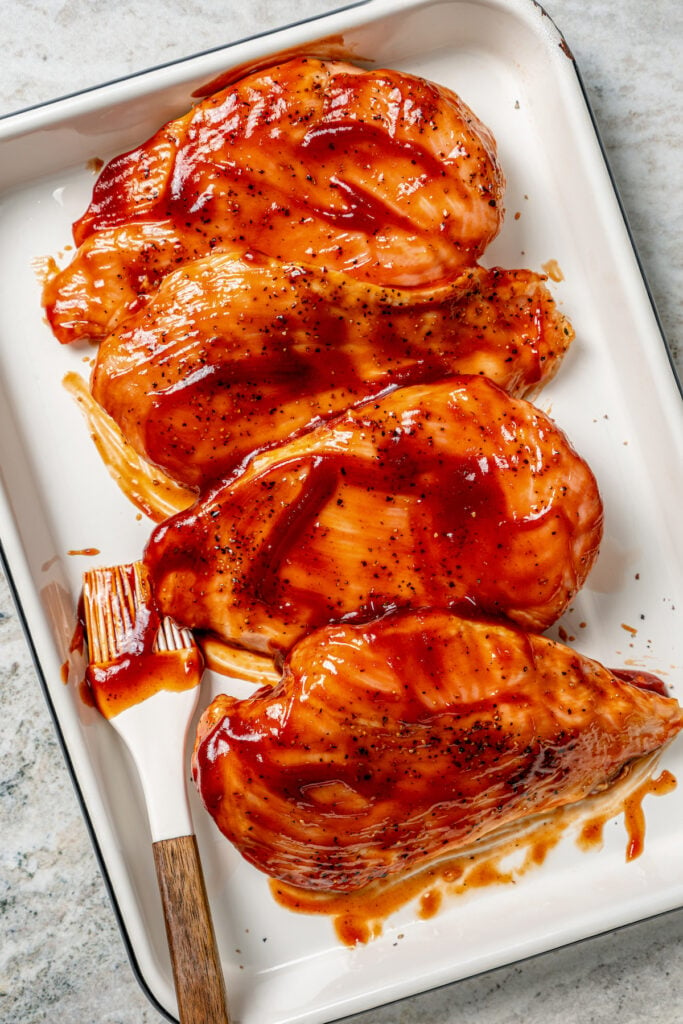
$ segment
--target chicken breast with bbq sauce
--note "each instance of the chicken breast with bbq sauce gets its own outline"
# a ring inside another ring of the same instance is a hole
[[[298,642],[286,659],[280,683],[243,700],[218,696],[199,721],[192,771],[203,802],[219,828],[248,861],[271,876],[311,890],[354,891],[373,880],[409,870],[459,850],[513,822],[577,802],[612,783],[626,765],[672,740],[683,728],[683,711],[676,700],[623,680],[603,666],[560,643],[502,623],[461,618],[444,611],[426,610],[390,615],[364,625],[331,625]]]

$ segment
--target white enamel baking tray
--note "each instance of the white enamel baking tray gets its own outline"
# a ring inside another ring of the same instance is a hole
[[[540,399],[590,462],[601,484],[606,512],[605,544],[589,583],[561,624],[580,650],[610,665],[636,665],[661,674],[680,698],[683,661],[683,550],[678,522],[683,502],[683,404],[567,45],[542,9],[530,0],[373,0],[334,14],[0,120],[0,462],[2,477],[0,524],[4,557],[35,658],[136,971],[153,1002],[172,1018],[176,1007],[144,811],[132,768],[114,732],[61,679],[84,567],[138,557],[151,527],[116,488],[90,442],[84,420],[60,382],[68,369],[87,375],[90,350],[59,347],[43,321],[34,259],[65,251],[72,221],[85,209],[94,178],[88,162],[129,148],[188,107],[194,89],[230,67],[331,36],[352,57],[423,74],[456,90],[494,131],[508,182],[506,224],[484,262],[537,268],[554,259],[565,277],[552,288],[578,335],[560,374]],[[515,886],[487,888],[446,902],[435,918],[421,921],[410,904],[386,922],[382,938],[352,949],[339,944],[329,919],[292,914],[273,903],[265,877],[248,867],[220,836],[197,802],[195,818],[233,1015],[242,1024],[331,1020],[678,906],[683,905],[683,785],[671,795],[646,801],[647,843],[641,858],[627,865],[623,827],[609,827],[602,851],[580,852],[570,837]],[[683,741],[667,750],[662,763],[683,781]],[[208,675],[203,703],[226,684]],[[97,557],[67,553],[97,548]]]

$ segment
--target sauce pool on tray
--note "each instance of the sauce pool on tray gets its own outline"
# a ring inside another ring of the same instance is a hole
[[[206,711],[198,728],[192,771],[205,804],[221,829],[249,861],[273,877],[309,889],[349,891],[467,845],[514,821],[578,801],[615,781],[624,765],[659,748],[683,729],[683,711],[676,701],[619,679],[615,674],[558,642],[494,621],[463,619],[442,610],[392,614],[367,624],[330,626],[300,641],[287,655],[280,684],[242,700],[220,695]]]

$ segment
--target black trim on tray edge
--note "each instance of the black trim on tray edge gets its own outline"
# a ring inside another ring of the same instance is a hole
[[[0,564],[5,573],[10,591],[36,673],[55,731],[68,774],[74,789],[89,836],[133,974],[143,992],[154,1008],[172,1024],[179,1024],[178,1018],[170,1014],[161,1004],[151,990],[139,966],[106,866],[101,848],[76,776],[76,772],[64,737],[61,730],[59,719],[50,695],[49,689],[32,636],[10,565],[0,537]]]
[[[373,0],[355,0],[355,2],[345,4],[313,16],[262,31],[191,54],[129,73],[58,96],[23,107],[0,115],[0,123],[18,115],[48,107],[55,104],[82,96],[165,69],[216,53],[223,50],[228,51],[237,46],[263,38],[276,36],[280,33],[330,17],[348,10],[367,5]]]

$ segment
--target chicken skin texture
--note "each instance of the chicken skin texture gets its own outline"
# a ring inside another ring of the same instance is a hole
[[[629,761],[656,750],[681,731],[683,711],[675,700],[623,681],[601,665],[552,640],[498,623],[463,619],[443,610],[391,614],[369,624],[328,626],[295,645],[285,663],[280,683],[243,700],[221,695],[212,702],[199,723],[193,759],[193,776],[204,803],[221,831],[250,863],[273,877],[310,889],[352,891],[372,881],[455,851],[516,820],[576,802],[609,784]]]
[[[301,57],[248,75],[199,103],[185,115],[165,125],[143,145],[107,163],[95,185],[91,203],[72,231],[78,250],[72,262],[47,283],[43,300],[52,329],[61,342],[104,336],[124,314],[134,310],[140,294],[153,289],[171,269],[214,250],[230,251],[246,245],[282,261],[318,264],[382,286],[420,287],[442,281],[476,262],[501,225],[504,182],[492,136],[458,97],[446,88],[395,70],[363,70],[348,63]]]
[[[474,607],[542,631],[557,619],[584,581],[597,553],[602,531],[602,503],[591,471],[548,417],[525,400],[513,399],[485,377],[457,376],[435,384],[405,387],[348,411],[299,438],[257,456],[190,507],[155,528],[144,554],[161,610],[188,627],[211,631],[230,643],[268,652],[285,651],[307,632],[334,621],[371,619],[388,609],[404,607]]]
[[[472,268],[449,283],[418,290],[387,289],[332,271],[275,261],[258,254],[213,254],[169,274],[141,311],[125,320],[100,346],[91,386],[94,397],[114,419],[137,452],[181,483],[198,488],[229,473],[251,453],[277,443],[354,404],[396,386],[439,379],[454,373],[484,374],[514,395],[527,395],[553,376],[574,334],[568,322],[559,312],[541,276],[528,271]]]

